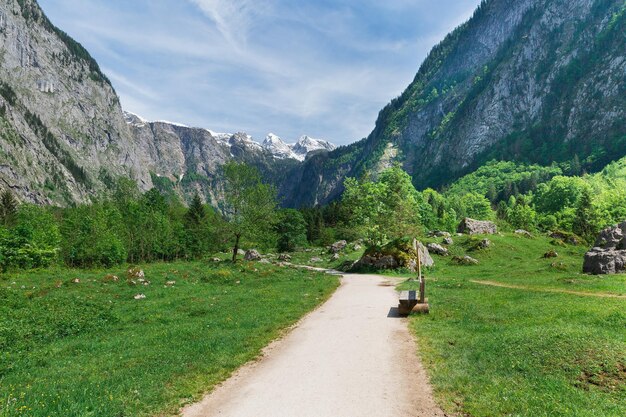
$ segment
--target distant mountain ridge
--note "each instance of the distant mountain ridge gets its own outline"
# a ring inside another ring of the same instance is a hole
[[[253,149],[263,148],[272,154],[276,159],[293,159],[301,162],[305,160],[307,156],[316,151],[331,151],[337,148],[337,146],[327,141],[319,139],[315,139],[305,135],[301,136],[297,142],[290,144],[286,143],[278,136],[272,133],[268,134],[263,142],[260,143],[244,132],[232,133],[218,133],[208,129],[204,129],[216,140],[223,145],[229,146],[233,144],[232,140],[247,144],[247,146]],[[138,115],[124,110],[124,117],[127,123],[136,128],[140,128],[152,124],[162,124],[185,129],[203,129],[201,128],[192,128],[183,124],[167,121],[160,120],[151,122]]]

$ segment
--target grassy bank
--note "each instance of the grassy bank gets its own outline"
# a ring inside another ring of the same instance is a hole
[[[476,242],[468,237],[455,237],[452,253],[459,255],[468,254],[481,262],[475,266],[458,266],[448,257],[435,257],[436,266],[428,275],[428,293],[431,309],[430,316],[412,316],[411,325],[419,339],[420,353],[427,368],[437,396],[447,411],[467,416],[626,416],[626,299],[601,298],[602,294],[626,295],[626,275],[612,276],[588,276],[581,273],[584,247],[555,246],[550,239],[539,237],[531,239],[514,235],[488,237],[494,242],[490,250],[470,251]],[[474,284],[472,280],[493,281],[526,289],[501,288]],[[550,249],[558,251],[558,258],[545,259],[541,256]],[[596,294],[585,296],[559,293],[554,291],[570,291]]]
[[[149,284],[128,285],[125,267],[110,271],[55,270],[1,275],[0,283],[0,416],[144,416],[174,413],[183,402],[196,399],[242,364],[254,358],[267,343],[278,336],[281,331],[330,296],[338,284],[337,278],[319,273],[260,264],[179,263],[142,266]]]

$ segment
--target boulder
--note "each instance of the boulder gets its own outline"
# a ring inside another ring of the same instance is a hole
[[[557,252],[553,250],[548,250],[543,256],[543,258],[547,259],[552,258],[556,258],[558,257],[558,253]]]
[[[452,258],[454,262],[460,265],[478,265],[479,261],[469,256],[459,257],[461,256],[456,256]]]
[[[604,249],[615,249],[619,250],[626,249],[626,243],[625,239],[626,235],[626,222],[621,223],[621,224],[606,228],[600,232],[597,238],[594,246]]]
[[[481,249],[488,249],[490,246],[491,248],[492,243],[489,239],[482,239],[478,244],[478,248]]]
[[[318,257],[314,257],[310,259],[310,263],[319,263],[324,261],[320,258]]]
[[[427,249],[431,252],[438,255],[442,256],[446,256],[450,255],[448,249],[438,244],[432,243],[431,243],[427,245]]]
[[[406,268],[413,272],[417,271],[418,255],[423,267],[430,267],[434,265],[434,261],[430,255],[428,248],[424,246],[421,242],[416,242],[417,252],[413,246],[413,241],[405,238],[393,241],[382,247],[374,247],[367,249],[361,259],[353,266],[357,269],[365,267],[366,268],[380,270],[391,269]]]
[[[594,247],[585,254],[583,266],[583,272],[597,275],[602,274],[613,274],[626,271],[626,222],[605,229],[600,232],[596,240]]]
[[[237,254],[241,256],[245,256],[245,252],[246,253],[244,250],[240,249],[238,249]]]
[[[247,261],[259,261],[263,258],[257,250],[252,249],[247,251],[246,251],[244,255],[244,260]]]
[[[451,237],[451,235],[449,232],[443,231],[433,231],[428,235],[431,237]]]
[[[471,235],[480,234],[497,234],[497,227],[494,222],[486,221],[481,221],[468,218],[464,218],[461,222],[458,227],[458,232]]]
[[[559,231],[558,231],[551,233],[549,236],[554,239],[559,240],[572,245],[578,245],[581,243],[581,239],[577,236],[571,233]]]
[[[339,253],[334,253],[331,258],[331,261],[336,261],[340,259],[340,257]]]
[[[292,258],[289,254],[283,254],[285,253],[278,255],[278,260],[284,262],[290,262]]]
[[[626,270],[626,250],[604,250],[598,247],[596,247],[586,253],[585,256],[583,266],[583,272],[596,275],[605,274],[615,274]]]
[[[344,250],[348,244],[347,241],[343,240],[336,242],[330,246],[330,252],[334,254],[338,253]]]
[[[110,273],[103,278],[103,282],[108,283],[113,282],[117,282],[119,281],[119,277]]]
[[[137,267],[132,267],[134,268],[129,268],[127,271],[127,278],[130,279],[140,279],[145,278],[145,274],[143,270]]]
[[[442,243],[449,246],[454,244],[454,242],[452,238],[451,237],[448,237],[444,238]]]
[[[515,231],[515,234],[521,235],[525,237],[531,238],[532,236],[532,234],[531,233],[527,231],[522,229],[519,229]]]
[[[358,251],[362,249],[362,246],[360,244],[356,243],[353,246],[353,250],[356,251]]]

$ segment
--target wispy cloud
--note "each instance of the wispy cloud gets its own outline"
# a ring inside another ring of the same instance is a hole
[[[125,108],[147,118],[172,120],[222,131],[244,130],[259,138],[270,130],[291,141],[304,133],[344,144],[365,137],[373,127],[378,111],[408,85],[430,48],[470,15],[480,0],[320,0],[316,2],[285,0],[82,0],[39,0],[53,22],[71,34],[91,51],[114,83]]]

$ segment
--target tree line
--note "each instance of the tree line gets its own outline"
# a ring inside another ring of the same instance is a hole
[[[626,160],[609,165],[599,174],[569,177],[561,175],[559,169],[517,165],[509,162],[491,163],[456,182],[447,190],[416,190],[409,175],[396,165],[373,177],[347,178],[342,199],[322,207],[287,209],[278,209],[276,190],[263,182],[257,170],[244,164],[230,163],[223,167],[223,199],[217,209],[204,204],[196,194],[188,207],[171,195],[164,196],[156,188],[142,194],[135,183],[127,179],[120,179],[111,193],[92,203],[65,208],[19,204],[9,190],[0,194],[0,267],[4,270],[15,268],[36,268],[59,264],[80,268],[107,267],[125,262],[133,264],[181,259],[199,259],[218,252],[229,252],[232,260],[236,261],[240,248],[256,248],[266,251],[290,252],[307,245],[325,246],[341,239],[352,241],[361,239],[372,246],[402,237],[423,235],[432,230],[455,232],[458,224],[464,217],[497,221],[503,230],[524,229],[533,232],[561,231],[574,233],[590,243],[601,228],[626,220]]]
[[[57,264],[81,268],[108,267],[126,262],[131,264],[182,259],[198,259],[217,252],[232,251],[232,261],[237,261],[238,250],[242,246],[284,251],[293,250],[296,246],[306,244],[306,226],[302,214],[296,210],[278,210],[275,189],[262,182],[258,171],[243,164],[231,163],[224,166],[224,202],[218,210],[203,203],[196,193],[188,207],[177,199],[163,196],[156,188],[142,194],[134,182],[127,179],[120,179],[111,193],[91,203],[65,208],[19,204],[10,191],[6,190],[0,195],[0,266],[3,270],[39,268]]]

